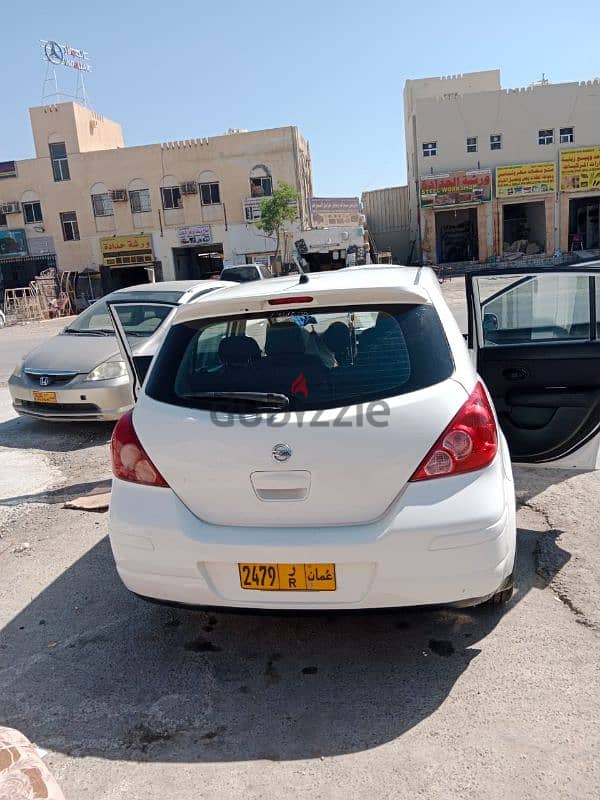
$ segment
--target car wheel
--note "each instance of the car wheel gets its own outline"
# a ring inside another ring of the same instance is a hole
[[[514,582],[513,573],[506,580],[504,586],[490,598],[486,603],[490,605],[502,605],[510,601],[514,592]]]

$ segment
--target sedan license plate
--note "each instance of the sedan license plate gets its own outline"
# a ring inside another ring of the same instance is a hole
[[[328,563],[308,564],[238,563],[241,588],[248,590],[277,591],[336,591],[336,581],[335,564]]]
[[[41,403],[57,403],[56,392],[33,391],[33,401]]]

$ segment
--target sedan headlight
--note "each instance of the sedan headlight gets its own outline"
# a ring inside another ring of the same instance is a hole
[[[19,361],[16,365],[13,372],[12,376],[16,378],[21,378],[23,374],[23,361]]]
[[[84,380],[90,381],[105,380],[127,376],[127,370],[126,363],[120,359],[116,361],[107,361],[100,364],[93,369]]]

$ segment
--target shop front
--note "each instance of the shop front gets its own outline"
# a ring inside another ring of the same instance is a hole
[[[577,148],[560,151],[561,229],[561,249],[574,251],[600,249],[600,146]]]
[[[425,260],[435,264],[485,260],[487,256],[487,216],[484,209],[491,200],[491,170],[486,170],[464,171],[435,175],[420,179],[420,202],[422,218],[422,248]]]
[[[497,223],[495,229],[495,251],[498,255],[505,256],[519,253],[524,255],[551,254],[554,249],[554,195],[556,188],[556,168],[553,162],[497,167],[496,174]]]
[[[175,279],[180,280],[201,280],[218,276],[222,270],[224,252],[222,243],[213,243],[212,227],[208,225],[197,225],[177,228],[177,240],[178,246],[172,249]]]
[[[151,234],[140,234],[128,236],[115,236],[99,240],[102,262],[101,271],[103,290],[108,292],[135,285],[149,283],[161,279],[160,263],[155,260]]]
[[[24,229],[2,229],[0,233],[0,303],[4,290],[25,287],[44,270],[56,267],[56,257],[51,237],[41,237],[28,240]],[[37,244],[43,240],[46,246],[42,247]]]

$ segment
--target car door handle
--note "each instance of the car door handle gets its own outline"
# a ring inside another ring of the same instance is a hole
[[[526,379],[529,375],[529,371],[524,368],[520,367],[518,368],[508,368],[503,370],[502,374],[507,380],[514,381],[520,381]]]

